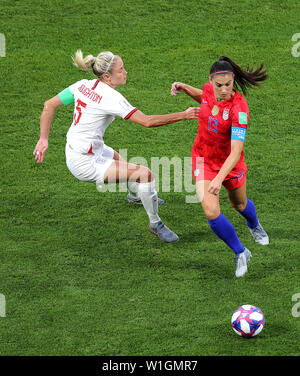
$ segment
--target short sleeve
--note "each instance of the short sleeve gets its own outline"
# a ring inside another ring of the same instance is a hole
[[[123,118],[124,119],[129,119],[132,114],[137,111],[137,108],[131,105],[119,92],[115,91],[113,96],[109,98],[107,98],[104,108],[106,113],[114,116],[118,116]]]
[[[249,111],[247,102],[243,97],[242,100],[233,107],[232,115],[231,134],[231,140],[234,140],[245,141],[246,134],[246,130],[248,125],[249,117]]]
[[[205,92],[209,94],[210,95],[214,94],[213,90],[213,86],[210,82],[206,82],[203,86],[202,88],[203,92]]]
[[[243,97],[242,100],[238,103],[234,105],[232,112],[232,127],[236,127],[247,128],[249,119],[249,112],[248,105],[245,99]]]

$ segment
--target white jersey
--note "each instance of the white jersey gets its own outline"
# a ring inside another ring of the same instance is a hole
[[[74,112],[73,121],[67,134],[67,141],[75,151],[82,153],[90,153],[95,151],[102,153],[104,143],[103,138],[106,129],[117,116],[127,119],[138,109],[130,104],[120,93],[106,84],[96,79],[92,80],[84,79],[73,84],[62,92],[59,95],[63,103],[66,104],[60,95],[67,90],[69,96],[73,96],[75,105]]]

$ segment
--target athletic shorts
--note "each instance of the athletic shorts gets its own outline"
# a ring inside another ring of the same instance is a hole
[[[104,177],[107,170],[110,166],[114,160],[114,150],[110,147],[105,144],[101,153],[80,153],[74,150],[71,145],[67,142],[65,149],[66,159],[66,163],[69,170],[73,176],[82,181],[89,182],[94,182],[100,185],[104,184]]]
[[[192,172],[195,182],[202,180],[207,180],[211,181],[216,177],[219,171],[212,170],[208,164],[204,163],[204,158],[198,156],[192,155]],[[244,185],[246,179],[247,169],[239,171],[234,171],[230,172],[224,180],[222,184],[226,189],[231,190],[238,188]]]

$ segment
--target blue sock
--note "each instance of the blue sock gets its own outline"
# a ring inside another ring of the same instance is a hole
[[[240,241],[237,235],[233,225],[231,223],[221,212],[220,214],[216,219],[212,220],[208,220],[208,224],[209,222],[211,228],[217,236],[227,244],[234,252],[234,253],[238,254],[244,251],[245,248]]]
[[[258,220],[254,203],[249,199],[247,199],[247,205],[245,209],[241,212],[240,213],[245,219],[246,217],[248,227],[252,229],[256,227],[258,224]]]

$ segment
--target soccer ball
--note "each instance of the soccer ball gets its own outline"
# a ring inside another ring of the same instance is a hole
[[[264,327],[265,323],[264,315],[262,311],[258,307],[251,305],[243,305],[236,309],[232,316],[231,321],[232,327],[235,332],[242,337],[249,338],[253,337],[257,335],[261,332]]]

